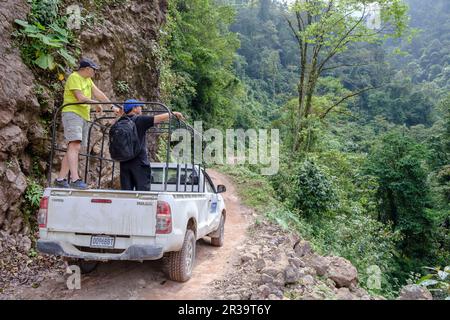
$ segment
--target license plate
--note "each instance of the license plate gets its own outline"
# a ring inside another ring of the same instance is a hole
[[[91,239],[90,247],[97,248],[114,248],[115,240],[115,238],[114,237],[106,236],[92,236]]]

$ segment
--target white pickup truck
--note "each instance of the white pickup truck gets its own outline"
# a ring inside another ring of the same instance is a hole
[[[82,272],[86,273],[93,270],[99,261],[118,260],[129,260],[140,261],[167,258],[166,269],[169,279],[183,282],[188,280],[191,276],[195,258],[197,240],[206,236],[211,237],[211,245],[222,246],[224,239],[224,227],[226,212],[224,201],[220,193],[225,192],[225,186],[221,185],[215,186],[204,169],[196,165],[151,163],[151,191],[87,190],[52,188],[45,189],[38,214],[39,232],[40,237],[37,243],[37,249],[42,253],[61,256],[80,266]]]

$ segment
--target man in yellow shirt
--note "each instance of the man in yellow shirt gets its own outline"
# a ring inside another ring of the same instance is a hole
[[[78,159],[81,146],[87,146],[87,136],[89,127],[88,122],[90,119],[90,105],[84,104],[67,106],[62,109],[62,120],[64,128],[64,136],[68,143],[67,151],[62,161],[60,173],[54,183],[55,187],[85,189],[88,187],[79,176],[78,171]],[[64,105],[72,103],[95,102],[109,102],[109,100],[103,92],[97,88],[92,79],[99,68],[97,64],[88,59],[81,59],[79,69],[71,74],[66,81],[64,93]],[[95,105],[96,112],[101,113],[102,109],[101,105]],[[71,176],[71,180],[70,185],[67,179],[70,170]]]

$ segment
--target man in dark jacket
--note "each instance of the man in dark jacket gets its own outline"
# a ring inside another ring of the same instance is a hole
[[[123,108],[124,117],[130,117],[135,123],[137,129],[138,135],[142,149],[138,156],[128,161],[120,162],[120,173],[121,189],[124,190],[149,191],[151,177],[150,168],[150,164],[148,159],[147,148],[146,133],[148,129],[159,123],[169,120],[169,113],[160,114],[155,116],[150,116],[142,115],[142,109],[143,105],[139,101],[132,99],[125,101]],[[172,113],[179,119],[184,119],[183,115],[177,111]]]

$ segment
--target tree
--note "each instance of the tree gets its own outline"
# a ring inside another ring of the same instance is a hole
[[[412,81],[402,73],[399,74],[381,89],[374,90],[368,98],[366,107],[369,117],[373,117],[383,115],[388,120],[393,123],[401,125],[413,126],[421,124],[428,126],[432,125],[432,117],[433,103],[431,99],[423,89],[417,85],[413,85]]]
[[[166,64],[162,79],[163,93],[172,105],[178,109],[189,112],[196,119],[202,119],[210,126],[230,127],[236,120],[236,115],[241,104],[241,100],[245,98],[245,89],[236,76],[233,69],[234,56],[239,44],[236,34],[230,32],[229,27],[233,21],[235,12],[231,7],[219,5],[209,0],[174,0],[169,2],[169,11],[166,35],[161,43],[167,52],[164,56]]]
[[[337,199],[330,180],[326,175],[316,164],[306,159],[299,167],[296,175],[293,176],[294,181],[291,182],[292,189],[290,193],[289,200],[293,208],[299,210],[306,218],[316,218],[321,215],[322,215],[335,204]]]
[[[369,154],[367,171],[378,180],[377,198],[379,205],[379,220],[385,223],[392,222],[396,230],[400,231],[404,237],[401,243],[401,250],[407,257],[419,262],[429,255],[432,247],[433,231],[433,222],[428,215],[427,211],[430,207],[430,190],[427,180],[427,172],[423,165],[426,152],[423,147],[417,144],[403,132],[395,131],[385,134]]]
[[[406,12],[408,7],[400,0],[380,0],[376,1],[348,0],[296,0],[291,7],[291,14],[286,16],[287,22],[297,41],[300,57],[300,77],[297,88],[298,92],[298,106],[293,112],[294,122],[292,126],[292,133],[294,137],[292,148],[294,152],[298,150],[303,122],[313,113],[313,98],[319,77],[325,72],[333,69],[352,66],[343,64],[333,65],[333,58],[346,51],[351,44],[358,43],[375,43],[386,37],[398,37],[402,35],[407,25]],[[321,118],[325,118],[329,112],[348,99],[370,89],[365,88],[342,97],[322,112]],[[368,21],[377,7],[381,11],[381,22],[379,27],[372,29],[367,26]]]

